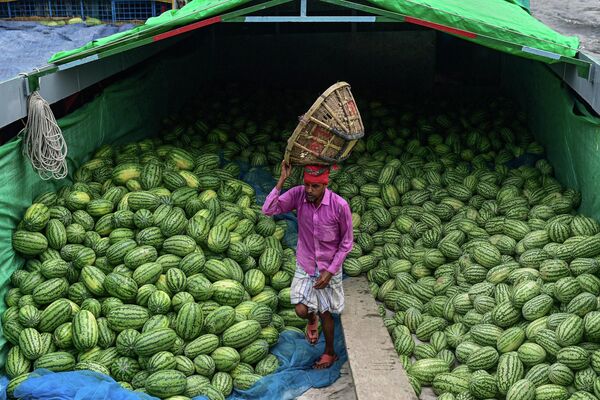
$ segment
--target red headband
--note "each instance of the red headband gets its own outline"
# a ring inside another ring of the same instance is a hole
[[[309,184],[324,184],[324,185],[328,184],[330,170],[328,166],[306,165],[304,172],[304,183]]]

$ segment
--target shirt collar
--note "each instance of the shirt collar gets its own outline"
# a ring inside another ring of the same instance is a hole
[[[325,205],[330,206],[331,192],[329,188],[326,188],[325,191],[323,198],[320,204],[321,205]],[[305,195],[303,193],[303,201],[304,203],[308,203],[308,200],[307,200]]]
[[[330,204],[331,192],[327,187],[326,189],[323,198],[321,202],[322,205],[326,205],[328,206]]]

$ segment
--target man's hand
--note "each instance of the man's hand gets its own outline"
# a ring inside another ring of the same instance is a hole
[[[290,176],[292,167],[284,160],[282,160],[281,165],[281,170],[280,177],[277,183],[277,188],[280,190],[288,177]]]
[[[318,279],[314,286],[315,289],[322,289],[328,286],[329,283],[332,276],[330,272],[325,270],[321,272],[321,274]]]

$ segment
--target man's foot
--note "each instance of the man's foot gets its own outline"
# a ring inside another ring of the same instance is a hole
[[[313,314],[311,320],[309,317],[309,321],[306,328],[305,335],[307,340],[311,345],[315,345],[317,343],[319,336],[318,325],[319,321],[317,317]]]
[[[332,355],[324,353],[326,354],[322,354],[320,358],[314,363],[313,368],[316,369],[325,369],[330,367],[338,360],[338,356],[335,354]]]

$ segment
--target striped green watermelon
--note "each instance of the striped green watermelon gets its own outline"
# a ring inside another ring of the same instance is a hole
[[[225,226],[221,225],[216,225],[210,229],[208,234],[207,241],[207,245],[210,250],[216,253],[221,253],[225,251],[228,247],[230,243],[230,234],[228,230]]]
[[[503,394],[507,394],[511,386],[524,377],[524,369],[523,364],[516,352],[508,352],[499,357],[496,375],[499,393]]]
[[[578,346],[569,346],[561,349],[558,353],[556,357],[557,361],[565,365],[573,370],[581,370],[587,368],[590,362],[590,357],[587,351],[582,348]]]
[[[177,335],[174,330],[167,328],[162,328],[142,333],[135,342],[135,352],[140,356],[149,356],[159,351],[168,351],[173,345],[176,339]]]
[[[30,361],[21,350],[19,346],[16,346],[11,348],[8,352],[5,365],[5,370],[7,374],[11,379],[23,374],[30,372],[31,363]]]
[[[65,296],[67,293],[69,286],[68,282],[63,278],[52,278],[38,285],[33,291],[32,295],[33,299],[37,304],[42,305],[48,304],[53,302]]]
[[[25,358],[29,360],[34,361],[44,354],[43,345],[41,336],[38,331],[32,328],[25,328],[19,333],[18,338],[18,344]]]
[[[568,390],[564,387],[559,385],[549,384],[538,386],[535,390],[535,400],[567,400],[570,396]]]
[[[534,386],[531,381],[526,379],[522,379],[517,381],[511,386],[506,395],[506,398],[512,400],[534,400],[536,397],[536,391]]]
[[[40,316],[40,321],[38,325],[39,332],[52,332],[61,325],[66,322],[70,322],[73,316],[73,310],[71,305],[67,299],[58,299],[47,306],[42,312]]]
[[[96,319],[92,313],[86,310],[82,310],[74,316],[72,324],[73,336],[73,344],[79,351],[93,348],[98,343],[98,327]]]
[[[150,375],[146,380],[145,389],[149,394],[165,398],[182,394],[185,391],[187,382],[185,376],[182,372],[174,370],[161,370],[163,371],[158,371]]]
[[[492,398],[496,396],[497,392],[496,380],[495,377],[485,372],[485,371],[480,370],[473,373],[470,380],[468,384],[469,392],[477,398]],[[455,388],[460,388],[460,384],[453,387]],[[458,377],[458,374],[454,375]]]
[[[149,358],[147,363],[146,368],[148,372],[153,373],[162,370],[176,369],[176,363],[175,356],[171,352],[165,351],[159,351],[153,355]]]
[[[118,305],[111,308],[107,315],[107,320],[110,328],[115,331],[120,332],[126,329],[140,329],[148,319],[150,316],[148,310],[145,308],[140,306],[127,304],[128,305]]]
[[[220,334],[232,325],[233,325],[235,321],[236,313],[232,307],[228,306],[222,306],[209,313],[204,322],[204,330],[209,333],[214,334]]]
[[[103,282],[103,286],[107,293],[111,295],[124,301],[129,301],[134,300],[137,294],[138,288],[137,283],[133,279],[118,273],[114,273],[107,274]]]
[[[259,337],[262,329],[260,323],[254,320],[247,320],[236,323],[225,330],[222,335],[222,342],[224,346],[232,347],[236,349],[239,349],[251,343]]]
[[[196,242],[191,237],[183,235],[175,235],[168,238],[163,242],[162,247],[163,251],[180,257],[184,257],[194,251],[196,247]]]
[[[202,309],[197,303],[188,303],[183,305],[177,314],[177,317],[175,330],[179,336],[185,340],[193,340],[199,335],[203,327],[203,318],[204,320]]]
[[[33,256],[38,255],[44,251],[48,248],[48,241],[45,236],[38,232],[31,232],[22,230],[18,230],[13,234],[12,241],[13,248],[18,252],[26,256]]]
[[[274,354],[269,354],[264,358],[257,363],[255,369],[256,373],[260,375],[265,376],[274,373],[278,369],[280,364],[278,359]]]
[[[240,353],[235,349],[231,347],[224,346],[216,348],[210,355],[214,362],[217,371],[228,372],[232,370],[239,364],[240,360]]]
[[[65,352],[52,352],[43,355],[36,360],[33,365],[34,369],[47,369],[51,371],[56,372],[68,371],[74,369],[76,361],[72,354]]]
[[[261,375],[249,373],[250,374],[241,374],[236,376],[233,383],[235,388],[241,390],[248,390],[258,382],[262,377]]]
[[[445,360],[434,358],[430,359],[428,358],[424,359],[418,360],[410,366],[408,370],[408,374],[423,384],[430,385],[434,379],[437,375],[445,372],[449,372],[449,367]]]
[[[242,301],[245,292],[243,286],[239,282],[229,279],[225,279],[217,281],[212,284],[212,299],[218,303],[222,305],[236,306]]]

